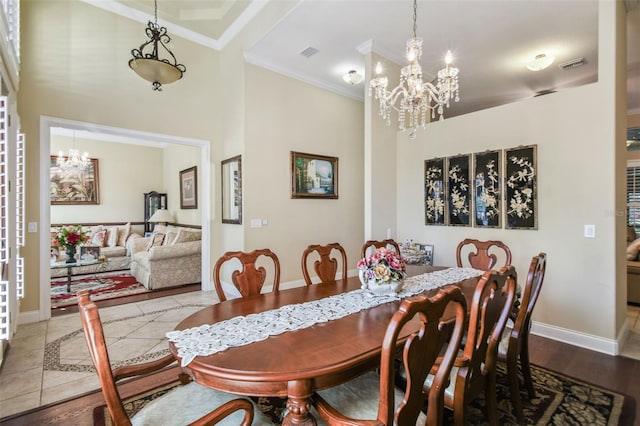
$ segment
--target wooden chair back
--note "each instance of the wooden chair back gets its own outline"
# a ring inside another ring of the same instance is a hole
[[[221,271],[224,264],[235,259],[239,261],[242,269],[235,269],[231,274],[231,279],[232,283],[238,290],[242,297],[246,297],[254,295],[260,294],[267,278],[267,271],[265,267],[256,265],[257,262],[263,260],[271,260],[273,264],[273,286],[272,291],[276,293],[279,289],[280,279],[280,265],[279,260],[275,253],[268,249],[258,249],[250,252],[236,251],[224,253],[217,261],[214,268],[213,276],[215,288],[220,301],[228,300],[222,286],[221,275]]]
[[[123,366],[112,370],[102,324],[97,306],[90,299],[89,290],[82,290],[78,293],[78,306],[85,337],[92,360],[97,373],[108,412],[114,425],[123,426],[128,426],[132,424],[126,412],[116,383],[121,379],[147,375],[160,370],[177,361],[171,354],[156,360],[139,364]],[[254,408],[250,401],[238,398],[226,402],[190,424],[203,425],[216,424],[234,412],[241,410],[245,412],[242,425],[247,426],[253,422],[254,414]]]
[[[490,424],[497,424],[497,411],[495,389],[496,366],[498,353],[498,346],[515,299],[517,278],[514,267],[510,266],[497,271],[487,271],[480,279],[475,289],[470,310],[469,321],[462,358],[456,361],[460,367],[455,378],[454,399],[451,407],[454,411],[454,418],[458,418],[455,424],[464,424],[465,408],[471,400],[484,391]]]
[[[303,275],[306,285],[312,285],[312,280],[309,271],[309,264],[308,266],[309,257],[317,255],[319,259],[314,261],[313,265],[313,269],[320,280],[320,283],[327,282],[331,282],[336,280],[336,275],[339,269],[342,271],[342,280],[346,280],[347,276],[347,259],[345,249],[338,243],[331,243],[326,245],[310,245],[303,251],[301,263]],[[331,257],[332,252],[336,252],[340,257],[340,263],[337,257]]]
[[[444,391],[466,327],[466,301],[459,288],[452,286],[441,290],[434,297],[420,296],[405,299],[391,318],[384,337],[381,356],[377,421],[346,418],[336,410],[319,394],[314,394],[312,400],[320,416],[331,424],[370,425],[415,425],[425,402],[425,395],[423,391],[423,383],[436,361],[440,362],[440,369],[435,378],[437,385],[428,392],[427,425],[442,424],[442,417],[444,409]],[[403,370],[406,378],[406,384],[403,401],[396,401],[394,391],[396,374],[396,368]],[[418,321],[419,329],[409,335],[406,341],[398,341],[401,330],[410,321]],[[370,414],[372,419],[377,413],[361,413],[361,415]],[[448,320],[442,320],[446,310]],[[456,319],[452,323],[452,315]]]
[[[369,240],[364,243],[362,247],[362,254],[361,258],[365,258],[367,255],[369,249],[372,248],[375,250],[379,248],[393,248],[396,252],[396,253],[400,254],[400,248],[398,244],[395,240],[391,239],[386,239],[381,241],[375,240]]]
[[[507,363],[507,373],[509,380],[512,403],[515,412],[520,420],[524,419],[520,399],[518,369],[518,360],[520,360],[524,382],[530,398],[534,398],[534,388],[530,368],[528,342],[532,313],[540,293],[546,270],[546,253],[541,253],[533,257],[530,266],[517,313],[511,331],[508,336],[508,340],[506,354],[501,354],[500,359]]]
[[[465,239],[458,244],[456,252],[457,267],[464,267],[462,257],[464,252],[468,251],[467,259],[471,267],[480,270],[487,271],[511,265],[512,256],[509,247],[501,241],[489,240],[491,241],[481,241],[474,239]],[[504,264],[497,266],[498,254],[504,259]]]

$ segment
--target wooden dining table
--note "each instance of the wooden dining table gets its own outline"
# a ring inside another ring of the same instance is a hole
[[[282,425],[315,425],[316,421],[310,412],[311,407],[310,398],[314,391],[330,388],[343,383],[379,366],[383,338],[392,315],[396,312],[401,302],[395,301],[364,310],[339,319],[317,324],[310,327],[269,337],[264,340],[237,347],[233,347],[209,356],[197,356],[184,368],[197,383],[222,391],[248,396],[278,396],[287,397],[287,411]],[[182,330],[206,324],[212,324],[235,317],[276,309],[283,306],[321,299],[360,288],[359,277],[351,277],[347,279],[282,290],[276,293],[267,293],[252,297],[233,299],[207,307],[189,316],[178,324],[174,330]],[[479,276],[452,284],[460,287],[470,303]],[[404,338],[417,329],[419,323],[415,320],[406,326],[401,334]],[[178,360],[177,347],[170,342],[170,350]],[[428,272],[439,268],[425,267],[413,271]],[[436,294],[438,290],[432,290],[424,294]]]

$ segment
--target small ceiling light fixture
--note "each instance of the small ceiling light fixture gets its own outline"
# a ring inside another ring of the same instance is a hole
[[[73,148],[69,149],[67,158],[61,149],[59,152],[56,161],[57,166],[64,170],[76,170],[80,171],[86,169],[90,162],[88,152],[85,152],[80,155],[80,151],[75,148],[75,130],[73,133]]]
[[[449,107],[452,98],[455,102],[459,102],[458,68],[452,66],[452,52],[448,51],[445,58],[445,68],[438,71],[435,85],[428,81],[422,81],[422,70],[419,63],[422,53],[422,38],[416,37],[417,19],[417,1],[413,0],[413,37],[406,42],[406,57],[409,63],[401,69],[400,84],[391,91],[387,90],[388,79],[382,72],[382,65],[378,63],[375,70],[377,76],[370,81],[369,96],[373,91],[380,104],[379,114],[390,126],[390,117],[391,109],[397,110],[399,117],[399,129],[404,131],[407,125],[411,130],[410,138],[415,138],[415,132],[418,126],[424,128],[427,122],[427,111],[431,110],[431,119],[435,119],[437,113],[440,120],[444,119],[443,113],[444,107]],[[407,124],[406,115],[409,117]],[[398,107],[395,102],[399,101]]]
[[[350,70],[347,74],[343,75],[343,79],[346,83],[350,83],[351,85],[355,85],[360,83],[363,79],[363,76],[360,74],[355,70]]]
[[[149,21],[145,31],[149,40],[144,43],[137,49],[131,51],[133,58],[129,62],[129,67],[141,77],[148,81],[152,82],[153,91],[162,91],[162,84],[169,84],[181,79],[187,68],[183,65],[178,63],[176,58],[167,45],[172,40],[167,33],[167,29],[158,25],[157,12],[157,0],[154,0],[155,12],[155,22]],[[167,58],[160,58],[161,51],[164,55],[168,55]]]
[[[527,68],[532,71],[539,71],[544,69],[548,67],[552,64],[555,59],[556,58],[552,56],[548,56],[543,53],[535,56],[533,60],[526,64]]]

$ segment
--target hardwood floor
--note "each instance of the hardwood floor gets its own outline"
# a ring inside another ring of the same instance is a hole
[[[619,356],[611,356],[548,339],[531,335],[530,340],[530,354],[532,363],[561,373],[591,383],[631,396],[637,401],[640,397],[640,361]],[[103,405],[104,401],[100,392],[93,392],[83,396],[7,418],[0,423],[7,426],[45,424],[93,425],[93,407]],[[168,371],[143,379],[127,383],[121,390],[124,398],[137,394],[141,384],[153,383],[159,385],[176,379],[178,371],[177,367]],[[639,406],[635,403],[635,419],[640,420]]]

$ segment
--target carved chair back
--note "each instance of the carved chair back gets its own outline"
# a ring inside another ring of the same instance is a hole
[[[235,260],[239,261],[241,269],[234,269],[231,275],[231,279],[232,283],[240,293],[241,297],[247,297],[253,295],[260,294],[267,278],[267,269],[263,266],[256,265],[260,261],[271,261],[273,266],[273,284],[272,291],[276,293],[279,289],[280,279],[280,265],[279,260],[275,253],[268,249],[258,249],[250,252],[237,251],[224,253],[217,261],[214,268],[213,276],[215,288],[220,301],[225,301],[227,298],[222,286],[221,272],[224,265]]]
[[[487,271],[511,265],[511,251],[507,245],[500,241],[481,241],[474,239],[465,239],[458,244],[456,251],[457,266],[464,267],[462,258],[464,253],[468,252],[467,259],[471,267],[477,269]],[[504,264],[497,267],[498,253],[501,259],[504,259]]]
[[[301,261],[303,274],[306,285],[312,285],[312,279],[309,271],[309,267],[308,263],[310,256],[316,256],[320,258],[313,262],[313,269],[320,280],[320,283],[335,281],[338,270],[342,270],[342,280],[346,280],[347,276],[347,262],[346,253],[343,247],[338,243],[332,243],[325,245],[309,245],[303,252]],[[340,263],[337,257],[331,257],[332,252],[340,257]]]
[[[381,241],[375,240],[369,240],[364,243],[362,247],[362,258],[366,257],[370,248],[373,248],[374,251],[379,248],[393,248],[396,252],[396,253],[400,254],[400,248],[398,244],[395,240],[391,239],[386,239]]]

